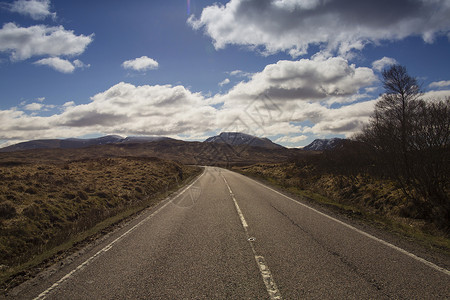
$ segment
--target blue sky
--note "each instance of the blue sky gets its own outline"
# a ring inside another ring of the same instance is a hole
[[[421,0],[377,1],[337,0],[249,0],[213,1],[188,0],[158,1],[111,1],[16,0],[0,2],[0,146],[37,138],[61,138],[98,136],[107,134],[132,135],[161,135],[198,141],[222,131],[240,131],[269,138],[288,147],[304,146],[316,138],[349,137],[360,130],[369,117],[380,94],[380,70],[394,63],[405,65],[411,75],[416,76],[422,84],[425,99],[434,99],[450,96],[450,19],[449,1]]]

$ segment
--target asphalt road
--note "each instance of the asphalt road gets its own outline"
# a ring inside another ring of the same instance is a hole
[[[175,197],[166,200],[77,257],[59,267],[54,273],[40,276],[14,290],[8,298],[33,299],[258,299],[441,299],[450,298],[450,272],[417,256],[309,207],[257,182],[235,173],[223,169],[208,167],[199,178]]]

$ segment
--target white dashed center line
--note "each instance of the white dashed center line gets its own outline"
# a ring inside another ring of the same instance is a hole
[[[232,199],[236,208],[238,214],[246,235],[247,240],[250,245],[255,258],[255,260],[259,269],[264,283],[266,287],[268,293],[271,299],[282,299],[281,295],[274,280],[266,262],[263,256],[257,254],[256,250],[254,246],[255,238],[249,236],[248,229],[248,225],[243,214],[229,185],[222,173],[221,175],[230,193]]]

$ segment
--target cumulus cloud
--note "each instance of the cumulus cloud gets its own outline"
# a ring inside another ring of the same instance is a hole
[[[120,83],[105,91],[94,96],[91,103],[67,108],[61,118],[62,125],[78,127],[107,126],[104,130],[117,133],[163,135],[195,132],[199,132],[204,128],[210,128],[215,109],[204,104],[204,98],[199,94],[193,93],[181,86],[136,86],[124,83]]]
[[[239,77],[243,77],[250,78],[253,74],[254,73],[245,72],[241,70],[235,70],[227,73],[231,76]]]
[[[122,134],[127,135],[175,135],[179,134],[196,135],[215,129],[215,119],[216,109],[206,104],[202,95],[198,93],[193,93],[181,86],[162,85],[164,86],[136,86],[125,83],[120,83],[92,97],[90,103],[77,105],[72,101],[65,103],[61,113],[46,117],[42,117],[26,113],[17,109],[0,110],[0,139],[21,139],[50,138],[57,136],[73,137],[95,132]],[[38,109],[37,103],[32,106]]]
[[[69,60],[58,58],[60,57],[52,57],[50,58],[45,58],[34,62],[34,64],[47,66],[57,71],[68,74],[69,73],[73,73],[77,67],[82,69],[91,67],[88,63],[88,66],[78,59],[71,62]]]
[[[378,70],[376,71],[381,71],[388,66],[397,64],[397,62],[395,59],[387,57],[384,57],[380,59],[373,62],[372,65],[373,69]]]
[[[266,66],[261,72],[255,73],[249,81],[240,83],[233,87],[225,94],[220,94],[213,97],[212,103],[223,103],[222,108],[218,114],[218,127],[222,129],[235,126],[238,130],[251,130],[259,135],[272,136],[279,134],[287,135],[300,134],[304,128],[296,124],[308,121],[321,126],[327,131],[331,131],[331,125],[325,128],[325,123],[327,116],[336,111],[327,107],[333,104],[338,104],[343,107],[353,107],[353,102],[367,98],[364,90],[378,80],[372,70],[368,68],[358,68],[342,58],[335,57],[324,60],[318,59],[303,59],[296,61],[282,61]],[[339,126],[333,129],[334,132],[344,134],[352,132],[359,128],[363,119],[367,119],[368,115],[365,110],[362,114],[356,112],[344,116]],[[333,118],[338,121],[338,114],[334,114]]]
[[[237,102],[241,103],[245,100],[252,100],[263,95],[277,102],[302,101],[320,101],[341,102],[353,95],[358,93],[361,88],[369,86],[377,80],[372,70],[368,68],[359,67],[349,64],[347,60],[339,57],[335,57],[324,60],[304,59],[296,61],[289,61],[283,60],[273,64],[267,65],[262,72],[255,73],[249,81],[240,83],[233,87],[227,94],[215,96],[220,100],[233,105]]]
[[[70,107],[75,106],[75,102],[73,101],[67,101],[69,102],[65,102],[63,105],[63,107]]]
[[[334,109],[321,106],[316,106],[304,105],[304,112],[300,106],[298,117],[298,121],[310,120],[315,125],[304,127],[302,130],[303,133],[312,133],[316,135],[328,135],[326,134],[338,135],[342,134],[348,137],[361,130],[363,126],[369,119],[373,112],[376,103],[378,99],[351,104]]]
[[[432,88],[441,88],[450,86],[450,80],[446,81],[443,81],[433,82],[429,84],[429,87]]]
[[[295,116],[294,121],[302,121],[307,120],[313,123],[315,125],[302,127],[302,133],[306,134],[323,135],[338,135],[342,134],[348,137],[350,137],[361,130],[365,124],[369,121],[370,117],[373,113],[375,105],[380,99],[380,98],[370,100],[351,104],[334,109],[318,105],[319,104],[310,105],[306,104],[300,105]],[[427,101],[432,101],[444,99],[450,96],[450,90],[443,90],[441,91],[431,91],[423,94],[422,98]]]
[[[221,85],[221,87],[230,83],[230,80],[227,78],[225,79],[221,82],[218,84],[220,87]]]
[[[274,141],[277,143],[298,143],[307,139],[308,137],[304,135],[300,135],[298,136],[283,136]]]
[[[82,60],[77,59],[73,61],[73,65],[77,68],[82,68],[82,69],[86,68],[90,68],[91,65],[90,64],[86,64],[81,61]]]
[[[52,58],[47,58],[36,61],[34,64],[39,65],[45,65],[50,67],[57,71],[64,73],[73,73],[75,69],[75,67],[70,61],[56,57],[50,57]]]
[[[12,3],[7,5],[10,11],[29,16],[35,20],[42,20],[48,17],[56,18],[56,13],[52,13],[50,10],[50,0],[17,0]]]
[[[82,35],[75,35],[73,31],[67,30],[62,26],[49,27],[45,25],[39,25],[28,27],[20,27],[13,23],[5,23],[0,31],[0,52],[4,52],[11,53],[11,58],[13,61],[24,60],[34,56],[42,56],[46,55],[54,57],[59,56],[74,56],[82,54],[86,48],[93,40],[93,34],[88,36]]]
[[[437,101],[442,100],[448,98],[450,98],[450,89],[442,90],[433,90],[425,93],[422,97],[424,100],[429,101]]]
[[[40,103],[32,103],[27,105],[23,108],[26,110],[31,111],[38,111],[42,109],[44,105]]]
[[[308,136],[341,135],[350,136],[359,131],[368,120],[378,99],[365,95],[366,91],[377,79],[372,69],[357,67],[344,59],[335,57],[327,59],[303,59],[295,61],[281,61],[267,66],[259,72],[255,73],[248,81],[239,83],[223,94],[218,94],[209,98],[199,93],[194,93],[182,86],[162,85],[146,85],[138,86],[121,82],[92,97],[90,103],[78,105],[74,102],[70,101],[59,107],[58,113],[44,117],[38,116],[39,112],[49,108],[38,101],[27,105],[23,102],[22,109],[0,110],[0,140],[21,140],[61,136],[70,137],[93,133],[132,135],[154,135],[194,137],[204,136],[206,132],[221,131],[239,131],[260,136],[277,137],[276,142],[299,146]],[[450,90],[440,90],[426,93],[424,99],[449,96]]]
[[[157,69],[159,65],[157,61],[153,59],[146,56],[142,56],[142,57],[131,60],[128,60],[122,63],[122,67],[125,69],[129,69],[141,72],[151,70]]]
[[[265,54],[271,54],[281,51],[286,51],[293,57],[306,54],[310,45],[320,45],[326,52],[333,51],[338,51],[341,55],[353,50],[359,50],[369,43],[387,40],[399,40],[409,36],[420,35],[426,42],[431,43],[438,34],[446,35],[450,32],[450,3],[445,0],[400,0],[396,1],[378,0],[361,1],[357,0],[330,0],[326,1],[312,0],[231,0],[226,5],[216,4],[204,8],[199,19],[192,15],[187,22],[196,30],[204,30],[205,34],[212,38],[215,49],[221,49],[228,45],[245,45],[253,49],[260,49]]]

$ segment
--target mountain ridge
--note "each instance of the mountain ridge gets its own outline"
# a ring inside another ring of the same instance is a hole
[[[208,143],[218,143],[227,144],[232,146],[247,145],[256,147],[260,147],[270,149],[284,149],[284,147],[271,141],[270,139],[266,138],[261,138],[251,135],[243,133],[237,132],[223,132],[218,135],[210,137],[203,142]]]
[[[345,139],[339,138],[333,138],[329,139],[316,139],[311,143],[303,148],[303,150],[312,151],[317,151],[332,150],[337,148],[340,147]]]
[[[0,148],[0,152],[10,152],[39,149],[73,149],[112,144],[128,144],[156,142],[167,140],[178,141],[170,137],[150,136],[132,136],[124,137],[117,135],[107,135],[101,137],[84,139],[78,138],[56,139],[41,139],[28,141],[19,143],[2,148]],[[277,144],[266,138],[262,138],[248,134],[239,132],[223,132],[218,135],[207,138],[201,143],[208,143],[223,144],[235,147],[240,146],[247,146],[264,148],[269,150],[288,149],[284,146]],[[341,146],[344,139],[338,138],[330,139],[317,139],[302,149],[306,151],[318,151],[331,150]]]
[[[100,137],[84,139],[78,138],[56,139],[41,139],[28,141],[15,144],[2,148],[0,148],[0,152],[11,152],[38,149],[73,149],[110,144],[137,143],[142,143],[165,140],[166,139],[172,139],[168,137],[144,136],[134,136],[124,137],[116,135],[108,135]]]

